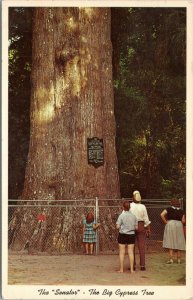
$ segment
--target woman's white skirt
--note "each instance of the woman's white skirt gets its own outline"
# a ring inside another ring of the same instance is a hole
[[[163,239],[163,247],[166,248],[180,250],[185,250],[185,240],[183,228],[183,225],[181,221],[171,220],[169,220],[165,227]]]

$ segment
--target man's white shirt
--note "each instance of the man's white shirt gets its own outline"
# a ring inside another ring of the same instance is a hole
[[[149,219],[145,205],[144,205],[140,203],[136,203],[132,202],[131,204],[130,202],[130,212],[132,212],[136,217],[138,221],[142,221],[144,222],[144,226],[146,227],[152,222]]]

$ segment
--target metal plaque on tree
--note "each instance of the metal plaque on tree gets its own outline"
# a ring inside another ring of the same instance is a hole
[[[100,139],[96,137],[92,137],[94,138],[87,138],[87,144],[88,160],[88,164],[92,164],[94,167],[98,167],[104,164],[104,154],[103,139]]]

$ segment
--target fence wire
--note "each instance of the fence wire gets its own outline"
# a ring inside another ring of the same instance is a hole
[[[84,248],[82,228],[82,221],[85,219],[88,212],[93,212],[96,220],[101,224],[97,231],[97,240],[94,251],[98,254],[118,254],[118,244],[117,240],[118,232],[115,225],[118,217],[122,210],[122,206],[124,199],[110,200],[112,199],[96,199],[78,201],[72,200],[65,201],[60,200],[51,205],[51,204],[45,201],[18,201],[15,205],[13,200],[8,207],[8,249],[17,252],[26,251],[30,254],[41,253],[55,254],[72,253],[84,253]],[[146,206],[149,217],[151,221],[151,233],[150,237],[146,239],[146,252],[160,252],[165,250],[162,247],[162,242],[164,230],[164,225],[160,218],[160,214],[163,209],[169,206],[170,200],[146,200],[142,201]]]

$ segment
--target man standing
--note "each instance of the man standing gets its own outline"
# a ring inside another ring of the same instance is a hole
[[[138,221],[138,229],[136,233],[136,238],[138,245],[139,252],[140,258],[140,267],[141,271],[145,271],[146,270],[145,265],[145,245],[146,235],[147,237],[150,233],[150,222],[145,205],[141,204],[141,196],[139,191],[134,191],[133,194],[133,201],[130,206],[130,210],[136,217]],[[134,266],[136,263],[135,261]]]

